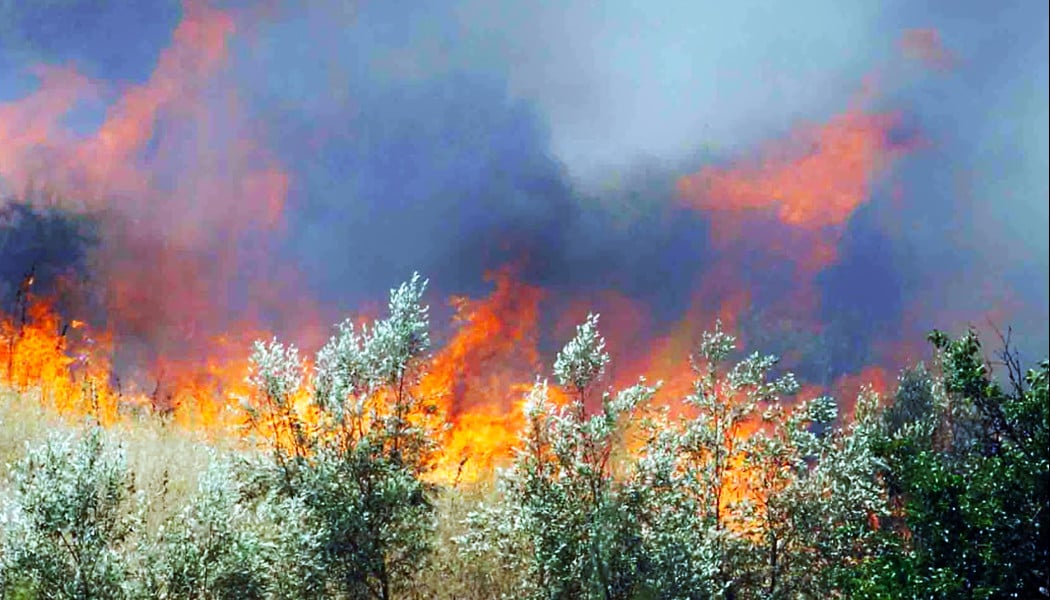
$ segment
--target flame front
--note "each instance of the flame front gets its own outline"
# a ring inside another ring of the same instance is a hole
[[[92,415],[101,425],[115,422],[120,401],[119,395],[109,386],[110,370],[106,360],[110,347],[110,341],[104,337],[94,337],[78,323],[65,321],[54,312],[46,301],[24,296],[21,307],[23,313],[17,317],[0,320],[0,382],[19,390],[32,390],[38,393],[42,402],[49,404],[65,414]]]
[[[23,285],[13,311],[0,315],[0,382],[21,390],[33,390],[60,411],[108,423],[139,412],[160,413],[183,426],[217,436],[231,435],[244,419],[237,400],[251,394],[245,381],[251,341],[279,334],[306,348],[319,347],[323,331],[348,308],[320,298],[293,260],[280,260],[282,234],[292,222],[289,198],[299,181],[266,139],[266,123],[245,108],[231,65],[244,14],[187,0],[180,20],[149,76],[139,83],[115,83],[87,76],[70,65],[40,65],[30,70],[39,82],[34,92],[0,104],[0,191],[43,204],[58,196],[64,211],[98,220],[100,241],[89,257],[90,282],[81,282],[73,302],[34,295],[32,280]],[[655,210],[667,221],[687,213],[710,227],[703,256],[683,251],[664,278],[686,281],[685,309],[661,312],[619,290],[565,284],[576,272],[533,276],[528,268],[503,267],[488,275],[493,291],[484,298],[452,297],[454,323],[435,326],[448,340],[437,348],[416,393],[434,401],[450,423],[435,477],[448,483],[480,479],[508,457],[522,422],[520,407],[525,390],[547,372],[557,345],[597,300],[616,367],[602,384],[627,385],[639,375],[664,382],[658,401],[674,406],[691,389],[690,353],[699,333],[720,319],[727,329],[742,330],[757,313],[801,336],[815,337],[824,330],[817,278],[836,262],[849,223],[904,161],[924,145],[899,112],[870,109],[877,92],[870,87],[826,122],[797,126],[792,134],[727,163],[700,167],[664,182],[676,195]],[[889,370],[914,357],[891,339],[879,351],[888,364],[851,365],[855,373],[835,372],[807,395],[829,386],[850,395],[864,381],[886,387]],[[941,67],[956,63],[934,30],[914,30],[900,44],[906,55]],[[86,135],[69,126],[66,119],[78,104],[109,99],[100,124]],[[533,247],[511,258],[542,272],[545,254],[570,250]],[[538,178],[521,185],[537,196],[558,192]],[[651,250],[631,239],[616,251],[631,258]],[[603,257],[587,256],[570,265],[582,272]],[[587,218],[566,215],[568,237]],[[464,166],[449,160],[458,169],[484,172],[484,162]],[[388,249],[361,244],[359,250],[381,256]],[[368,256],[338,256],[334,260],[368,260]],[[465,227],[454,235],[468,237],[476,233]],[[556,246],[557,234],[538,236]],[[549,317],[555,333],[542,330]]]

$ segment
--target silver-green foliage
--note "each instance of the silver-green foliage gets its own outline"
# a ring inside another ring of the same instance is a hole
[[[644,583],[636,562],[639,530],[629,500],[613,475],[614,454],[620,447],[631,414],[651,398],[656,389],[643,382],[614,394],[604,392],[598,399],[591,396],[609,360],[597,328],[598,317],[592,314],[556,358],[554,372],[571,397],[564,407],[552,403],[546,381],[537,382],[528,395],[524,408],[526,423],[513,467],[501,481],[506,506],[482,508],[470,517],[475,532],[459,540],[467,552],[490,552],[495,544],[516,554],[527,575],[522,592],[538,597],[563,598],[634,598]],[[600,408],[589,413],[588,401],[599,400]]]
[[[646,497],[651,555],[660,568],[655,568],[661,597],[747,597],[780,598],[815,597],[831,592],[839,567],[864,558],[856,552],[873,533],[868,517],[883,511],[883,493],[875,475],[880,467],[871,450],[877,427],[872,396],[862,396],[855,421],[845,430],[833,426],[838,415],[835,401],[825,397],[790,404],[783,399],[797,392],[798,386],[792,374],[775,375],[776,357],[754,353],[735,363],[731,360],[737,341],[717,325],[713,332],[705,333],[693,359],[694,391],[685,398],[687,416],[676,420],[658,419],[646,424],[650,433],[637,464],[636,481],[638,493]]]
[[[466,552],[503,555],[503,562],[526,573],[522,595],[549,598],[635,598],[814,597],[830,593],[841,569],[862,560],[874,534],[869,519],[885,512],[884,491],[876,476],[880,466],[871,449],[878,430],[874,396],[862,395],[854,422],[844,429],[833,426],[838,416],[836,402],[823,397],[792,405],[782,400],[799,389],[791,373],[776,376],[777,358],[756,353],[734,362],[736,339],[720,329],[704,334],[693,360],[695,383],[682,416],[672,419],[665,410],[638,411],[656,391],[643,383],[616,394],[602,394],[600,409],[588,413],[588,400],[609,359],[592,315],[555,361],[555,374],[570,398],[563,407],[551,402],[547,382],[538,382],[525,401],[526,424],[512,469],[502,476],[503,504],[483,506],[467,520],[474,530],[459,540]],[[632,451],[618,444],[632,430],[643,437]]]
[[[42,445],[27,448],[26,456],[11,469],[10,493],[3,504],[2,543],[0,550],[0,581],[4,595],[46,598],[121,598],[130,595],[129,570],[125,543],[137,522],[138,511],[132,493],[132,485],[123,451],[97,427],[79,435],[65,431],[52,434]]]
[[[211,467],[201,476],[198,492],[188,505],[165,524],[151,544],[147,544],[144,558],[147,562],[140,583],[144,596],[157,598],[245,599],[313,597],[320,591],[318,565],[307,560],[319,544],[318,536],[302,526],[305,511],[296,500],[269,495],[252,497],[249,487],[228,458],[213,457]]]
[[[252,382],[262,398],[251,406],[250,414],[255,430],[268,440],[274,464],[256,468],[253,475],[260,493],[296,502],[303,509],[303,518],[288,525],[302,527],[305,535],[318,532],[320,544],[303,544],[303,563],[321,565],[326,593],[334,596],[388,598],[417,572],[428,551],[433,524],[432,494],[420,477],[431,468],[442,426],[434,405],[414,391],[425,367],[429,341],[428,308],[421,302],[426,283],[417,276],[391,292],[388,318],[359,328],[347,320],[317,355],[306,408],[296,407],[296,398],[301,396],[303,366],[295,349],[278,343],[257,344],[252,357]],[[303,409],[313,414],[311,419],[303,418]]]

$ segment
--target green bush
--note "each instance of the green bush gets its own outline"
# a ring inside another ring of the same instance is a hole
[[[0,572],[4,594],[14,597],[35,598],[106,599],[126,597],[129,593],[129,563],[124,545],[137,523],[140,511],[132,501],[132,484],[122,449],[111,442],[99,428],[93,428],[79,437],[67,432],[53,433],[43,445],[28,448],[26,455],[11,471],[11,492],[4,505],[3,544],[0,554]]]
[[[586,406],[609,359],[597,329],[597,316],[592,315],[577,329],[577,334],[558,355],[554,365],[555,376],[571,397],[568,405],[559,407],[549,401],[547,383],[538,383],[530,393],[525,406],[527,424],[512,472],[508,474],[509,504],[520,513],[529,544],[529,565],[538,594],[543,597],[572,598],[594,597],[609,598],[631,598],[642,584],[636,553],[640,532],[619,483],[613,477],[614,453],[624,434],[629,415],[652,397],[655,389],[641,383],[616,394],[602,393],[599,410],[588,416]]]
[[[502,498],[467,517],[473,530],[458,540],[466,553],[502,556],[502,563],[524,572],[521,595],[541,598],[783,598],[816,597],[831,594],[842,572],[871,557],[866,548],[875,546],[871,516],[886,512],[875,458],[871,450],[877,423],[874,395],[862,397],[858,420],[847,428],[831,427],[838,413],[831,399],[819,398],[790,407],[780,399],[798,388],[792,375],[773,377],[776,358],[754,354],[729,366],[736,340],[719,329],[704,336],[693,362],[697,379],[684,416],[672,420],[664,412],[639,410],[657,391],[643,383],[616,394],[602,394],[600,409],[588,415],[587,402],[609,359],[591,316],[555,361],[555,375],[570,397],[566,406],[552,404],[546,382],[536,384],[525,403],[526,424],[512,469],[501,478]],[[625,450],[619,443],[628,431],[642,435],[636,449]]]
[[[525,424],[510,468],[498,473],[494,491],[464,517],[466,494],[426,483],[445,425],[438,408],[417,390],[429,359],[428,310],[421,302],[426,283],[416,277],[391,292],[388,317],[363,327],[344,321],[307,370],[296,349],[275,341],[256,344],[251,360],[254,395],[246,400],[248,428],[261,447],[222,456],[214,453],[204,474],[185,477],[175,504],[166,496],[150,505],[127,468],[123,449],[98,428],[53,433],[11,468],[0,511],[0,594],[5,598],[128,598],[209,599],[457,597],[641,599],[936,598],[1047,598],[1050,581],[1047,517],[1050,512],[1050,362],[1023,373],[1015,355],[1005,348],[1006,379],[997,381],[974,333],[956,339],[934,333],[938,362],[903,372],[897,392],[886,404],[870,390],[859,394],[852,419],[843,423],[831,398],[790,401],[799,386],[772,355],[738,355],[736,339],[718,327],[702,336],[692,360],[694,385],[687,397],[654,407],[658,387],[640,383],[616,392],[601,389],[609,358],[594,315],[587,318],[553,362],[554,385],[539,379],[524,399]]]
[[[420,479],[433,466],[438,434],[444,426],[434,405],[414,392],[425,367],[429,344],[427,307],[420,304],[425,285],[417,276],[390,293],[389,317],[359,331],[347,320],[318,354],[310,387],[303,390],[303,366],[295,349],[277,342],[255,345],[252,379],[261,399],[249,407],[253,428],[265,438],[273,461],[250,474],[259,493],[299,504],[305,513],[297,523],[304,537],[317,536],[317,543],[299,546],[309,554],[301,557],[302,564],[317,564],[326,595],[351,598],[389,599],[398,587],[408,585],[428,556],[433,528],[433,489]],[[306,395],[314,419],[306,419],[296,399]]]
[[[891,497],[897,509],[890,531],[891,549],[848,581],[850,588],[874,597],[1036,598],[1050,596],[1050,542],[1047,530],[1050,511],[1050,413],[1047,384],[1050,367],[1046,361],[1024,375],[1008,344],[1003,353],[1011,390],[1004,390],[981,353],[981,343],[972,330],[956,340],[936,331],[929,337],[940,353],[941,378],[930,378],[922,370],[906,374],[898,391],[896,403],[885,415],[884,434],[878,447]],[[900,414],[910,414],[914,420],[904,425]]]
[[[267,571],[266,540],[260,533],[261,525],[256,515],[239,496],[236,481],[227,463],[215,460],[201,478],[198,493],[188,506],[164,525],[151,548],[151,555],[143,580],[149,596],[158,598],[257,599],[265,598],[270,584]]]

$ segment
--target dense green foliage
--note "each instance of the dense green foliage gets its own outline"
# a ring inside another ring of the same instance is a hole
[[[511,467],[497,474],[495,489],[460,513],[441,513],[468,493],[426,483],[444,425],[428,398],[416,396],[429,345],[427,308],[420,303],[426,283],[416,278],[391,292],[388,317],[364,328],[343,322],[307,370],[296,349],[275,341],[256,344],[250,378],[256,393],[246,401],[248,435],[259,442],[258,450],[216,453],[180,508],[158,519],[144,489],[137,489],[122,446],[97,427],[78,434],[56,432],[11,468],[0,514],[0,592],[4,598],[333,598],[452,597],[440,578],[474,577],[472,597],[643,599],[668,598],[1035,598],[1047,596],[1050,462],[1050,363],[1024,373],[1006,345],[1004,379],[996,379],[974,332],[956,339],[934,332],[935,362],[906,371],[890,399],[863,390],[847,418],[831,398],[792,400],[799,387],[773,356],[739,354],[735,338],[718,328],[702,336],[692,358],[695,386],[674,408],[653,402],[659,386],[645,382],[614,392],[601,384],[610,359],[595,316],[589,317],[553,362],[554,383],[538,380],[524,403],[525,424]]]
[[[919,369],[906,373],[894,404],[884,414],[884,432],[877,449],[886,466],[884,475],[896,515],[891,524],[890,547],[882,557],[854,575],[849,583],[860,595],[884,597],[1029,598],[1047,597],[1050,586],[1050,542],[1047,531],[1050,508],[1050,408],[1047,360],[1023,376],[1015,356],[1006,347],[1003,357],[1009,372],[1011,391],[1004,390],[982,357],[979,340],[972,331],[955,341],[936,331],[930,338],[941,353],[942,381]]]

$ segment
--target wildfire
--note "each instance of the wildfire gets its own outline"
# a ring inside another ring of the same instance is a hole
[[[112,341],[106,336],[93,336],[72,322],[66,322],[53,310],[48,302],[23,295],[18,317],[0,319],[0,383],[19,390],[35,390],[43,402],[66,414],[89,415],[101,424],[107,425],[116,421],[120,400],[119,395],[109,384],[110,366],[107,360]]]
[[[844,225],[857,208],[869,200],[875,183],[897,159],[917,147],[914,140],[897,141],[892,133],[900,124],[900,116],[893,113],[874,113],[864,110],[858,100],[854,106],[821,125],[800,127],[787,139],[769,145],[760,159],[726,167],[707,167],[679,181],[678,188],[682,203],[712,216],[714,241],[724,247],[731,246],[747,235],[755,235],[754,225],[765,216],[785,226],[779,240],[766,240],[768,250],[795,257],[801,273],[811,275],[833,262]]]
[[[506,457],[514,443],[521,423],[520,402],[536,373],[541,372],[536,344],[539,303],[542,297],[542,290],[516,280],[512,268],[504,268],[489,275],[496,287],[488,298],[479,301],[460,297],[453,298],[458,328],[447,344],[435,354],[426,377],[421,384],[421,394],[437,399],[452,424],[438,470],[438,477],[450,481],[473,480],[491,471],[493,463]]]
[[[223,435],[244,418],[231,409],[234,399],[250,393],[244,380],[247,369],[247,344],[237,344],[221,339],[214,340],[213,355],[202,361],[179,363],[167,360],[157,367],[152,390],[142,386],[144,382],[123,382],[113,365],[114,345],[112,332],[96,330],[82,321],[64,319],[49,300],[27,296],[19,314],[0,317],[0,384],[21,391],[35,391],[43,403],[64,414],[76,417],[87,416],[104,425],[110,425],[122,418],[147,413],[169,418],[180,425],[210,435]]]
[[[55,301],[23,294],[17,311],[0,317],[0,382],[21,390],[34,389],[59,411],[111,423],[128,414],[145,411],[161,414],[182,426],[214,435],[228,435],[245,421],[237,400],[252,393],[245,380],[251,341],[272,337],[259,323],[274,323],[315,341],[324,317],[298,287],[298,274],[279,271],[253,241],[273,235],[282,226],[290,179],[239,106],[233,77],[226,77],[232,38],[239,29],[234,15],[197,2],[186,2],[181,20],[147,81],[119,86],[91,79],[70,66],[38,66],[33,72],[39,80],[37,90],[20,99],[0,104],[0,184],[28,190],[38,177],[77,200],[72,212],[103,215],[100,247],[92,252],[93,295],[101,297],[107,322],[63,319]],[[704,168],[678,181],[679,203],[702,212],[711,219],[714,253],[696,268],[693,300],[674,326],[653,337],[649,311],[629,298],[606,294],[613,311],[602,316],[613,351],[625,347],[626,357],[609,383],[628,385],[639,373],[664,382],[660,401],[675,401],[689,392],[693,374],[687,359],[698,334],[719,319],[731,330],[752,308],[755,283],[764,273],[752,274],[751,254],[773,257],[793,268],[797,286],[781,303],[801,323],[812,323],[817,303],[811,289],[814,276],[833,261],[846,223],[897,159],[911,151],[916,143],[896,137],[900,115],[868,111],[859,101],[824,124],[801,127],[792,136],[734,164]],[[538,349],[540,306],[548,291],[520,280],[512,267],[490,273],[494,289],[487,298],[452,297],[456,317],[446,342],[436,350],[416,393],[434,401],[451,424],[434,477],[451,482],[478,480],[509,455],[521,423],[520,403],[535,376],[549,371]],[[65,120],[80,101],[115,96],[96,131],[80,135]],[[905,49],[928,60],[941,61],[938,38],[917,32],[906,40]],[[566,326],[574,325],[578,302],[562,316]],[[234,286],[240,286],[252,301],[234,301]],[[180,131],[180,136],[162,136],[164,128]],[[858,376],[884,375],[873,368]]]
[[[259,243],[244,243],[247,236],[266,236],[281,224],[289,182],[285,172],[259,140],[258,130],[243,111],[229,74],[230,43],[238,28],[234,14],[195,0],[184,2],[182,17],[149,77],[143,82],[112,82],[92,79],[70,66],[40,65],[31,70],[38,80],[37,88],[22,98],[0,103],[0,195],[25,193],[26,201],[39,202],[31,191],[41,186],[66,209],[96,219],[99,228],[92,272],[95,296],[114,319],[106,327],[123,340],[134,338],[148,349],[165,354],[208,355],[212,339],[234,329],[234,322],[247,316],[232,308],[230,281],[241,280],[255,302],[249,308],[252,313],[277,311],[298,282],[293,278],[263,281],[245,274],[274,271]],[[71,127],[69,113],[82,103],[94,105],[109,97],[103,121],[87,134]],[[149,360],[172,360],[170,356],[151,356]]]
[[[221,336],[211,340],[209,357],[194,361],[162,360],[152,372],[153,390],[122,383],[112,365],[112,334],[96,332],[84,321],[64,321],[50,301],[26,295],[22,315],[4,315],[0,323],[0,383],[22,391],[37,390],[42,400],[62,413],[77,417],[87,415],[106,425],[143,411],[168,417],[177,425],[212,436],[230,435],[240,430],[246,418],[239,401],[253,395],[246,381],[249,341],[269,337],[265,332],[246,330],[237,336]],[[520,401],[540,368],[536,340],[540,290],[516,279],[508,267],[490,275],[496,287],[489,297],[477,300],[460,297],[450,299],[457,311],[453,336],[434,355],[415,393],[435,401],[451,423],[434,478],[446,482],[469,482],[490,474],[494,464],[508,457],[521,422]],[[295,402],[304,405],[309,390],[304,388]],[[300,410],[306,422],[312,417]]]

